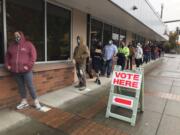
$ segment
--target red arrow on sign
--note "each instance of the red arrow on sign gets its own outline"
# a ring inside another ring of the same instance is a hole
[[[116,104],[120,104],[130,107],[132,107],[133,100],[121,98],[120,97],[116,97],[115,96],[114,101]]]

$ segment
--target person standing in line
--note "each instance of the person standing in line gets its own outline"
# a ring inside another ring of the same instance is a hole
[[[150,44],[147,45],[148,57],[148,62],[150,62],[151,58],[151,51]]]
[[[27,97],[26,90],[25,86],[27,85],[27,87],[31,96],[34,101],[34,106],[35,104],[36,109],[41,109],[41,106],[38,99],[37,98],[35,87],[33,83],[33,74],[32,69],[37,57],[36,50],[33,44],[29,41],[27,41],[22,31],[15,31],[14,34],[15,41],[9,44],[9,46],[6,53],[5,60],[5,66],[13,75],[18,85],[20,95],[22,99],[20,103],[16,108],[19,109],[23,109],[29,106],[28,102],[27,101]]]
[[[151,59],[154,60],[155,60],[155,48],[154,44],[151,44]]]
[[[74,87],[79,88],[79,90],[85,90],[86,88],[86,60],[90,55],[88,47],[85,44],[84,46],[83,39],[79,36],[77,36],[77,45],[74,51],[73,59],[74,57],[76,64],[76,70],[79,81],[79,84],[76,86]]]
[[[107,78],[111,78],[110,77],[112,70],[112,65],[114,56],[117,54],[117,46],[116,48],[114,44],[113,46],[113,43],[111,39],[109,42],[109,44],[105,45],[103,52],[103,59],[104,63],[103,67],[103,71],[102,75],[106,75],[105,74],[107,70]]]
[[[124,42],[121,42],[121,44],[119,48],[118,49],[118,56],[117,65],[120,65],[122,69],[123,70],[124,70],[126,65],[129,54],[129,49]]]
[[[93,67],[96,73],[96,78],[95,83],[99,84],[100,86],[101,84],[101,82],[99,77],[100,75],[102,65],[101,61],[102,63],[102,46],[101,42],[99,42],[96,47],[93,54]]]
[[[127,69],[133,70],[132,69],[132,65],[134,54],[134,48],[131,42],[130,42],[128,46],[129,50],[129,54],[127,62]],[[130,65],[130,66],[129,67],[129,65]]]
[[[116,51],[116,52],[113,57],[112,66],[112,70],[114,70],[114,66],[117,65],[117,57],[116,57],[118,52],[117,45],[116,43],[115,45],[113,40],[113,45]]]
[[[149,52],[148,48],[148,44],[146,44],[143,49],[144,58],[143,59],[143,63],[146,63],[147,65],[148,61],[148,52]]]
[[[135,51],[135,59],[136,67],[139,67],[141,65],[141,61],[143,57],[143,51],[141,47],[141,45],[142,44],[138,43],[136,48]]]

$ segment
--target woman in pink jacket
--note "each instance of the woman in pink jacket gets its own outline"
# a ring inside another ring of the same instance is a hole
[[[5,60],[5,65],[8,70],[12,73],[18,85],[20,95],[22,99],[21,103],[18,106],[17,104],[17,109],[23,109],[29,106],[28,102],[27,101],[27,96],[25,86],[27,85],[29,92],[34,101],[35,106],[37,109],[41,109],[41,106],[37,98],[34,85],[33,82],[33,76],[32,69],[34,64],[36,60],[36,56],[37,56],[35,47],[34,46],[31,42],[26,40],[23,33],[19,31],[18,31],[14,33],[14,35],[15,41],[9,44],[8,51],[7,49]]]

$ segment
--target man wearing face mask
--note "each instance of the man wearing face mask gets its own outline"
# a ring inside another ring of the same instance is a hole
[[[79,81],[79,84],[76,86],[74,86],[80,89],[78,90],[82,90],[86,89],[86,60],[90,55],[88,47],[85,44],[84,46],[83,39],[79,36],[77,36],[77,45],[74,51],[73,59],[74,57],[76,64],[76,70]]]
[[[111,41],[110,39],[109,44],[105,45],[103,52],[103,58],[104,62],[102,75],[106,75],[105,74],[107,70],[107,78],[110,78],[111,73],[112,69],[113,57],[116,56],[117,52],[117,47],[114,45],[112,39]]]
[[[36,109],[41,109],[41,106],[37,98],[34,85],[33,84],[33,76],[32,69],[34,64],[36,60],[36,56],[37,56],[35,47],[34,46],[31,42],[26,40],[23,33],[19,31],[18,31],[14,33],[14,35],[15,41],[9,44],[8,50],[7,50],[5,58],[5,65],[8,70],[12,73],[18,85],[20,95],[22,99],[20,104],[17,107],[17,109],[23,109],[29,106],[28,102],[27,101],[27,97],[26,90],[25,86],[27,85],[29,92],[31,96],[34,101],[34,106],[35,104]]]
[[[118,52],[117,57],[118,55],[117,65],[120,65],[122,69],[123,70],[124,70],[126,63],[127,60],[129,55],[129,49],[124,42],[121,42],[120,45],[119,49],[118,47]]]

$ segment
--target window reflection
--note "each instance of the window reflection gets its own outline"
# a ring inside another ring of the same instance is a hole
[[[113,39],[112,38],[112,26],[107,24],[104,24],[103,38],[103,43],[104,45],[108,44],[109,40]]]
[[[126,31],[121,29],[120,32],[120,41],[122,41],[126,43]]]
[[[70,11],[56,6],[49,3],[47,5],[47,55],[48,53],[47,57],[49,61],[62,60],[67,60],[69,57],[70,59],[70,50],[71,26],[71,13]]]
[[[13,41],[13,33],[18,30],[23,31],[27,38],[32,41],[32,42],[35,46],[37,50],[37,56],[38,54],[37,60],[40,61],[44,61],[45,59],[45,55],[44,36],[44,5],[43,0],[35,0],[37,1],[31,0],[25,0],[27,1],[21,0],[6,0],[6,5],[7,29],[7,35],[8,41],[9,43],[12,39]]]
[[[139,35],[134,33],[133,35],[133,39],[137,45],[137,43],[145,44],[145,38]]]
[[[95,51],[94,50],[96,46],[98,43],[98,42],[102,42],[102,35],[103,23],[100,22],[94,19],[92,19],[91,22],[91,48],[90,46],[91,50],[91,53]]]
[[[113,43],[118,46],[120,41],[120,29],[115,27],[113,27],[113,31],[112,35]]]

